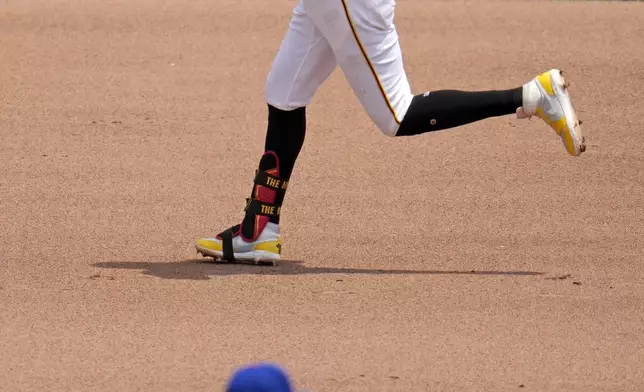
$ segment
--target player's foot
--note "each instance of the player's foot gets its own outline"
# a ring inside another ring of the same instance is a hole
[[[523,106],[517,109],[516,113],[518,118],[528,118],[535,115],[544,120],[560,137],[568,153],[573,156],[578,156],[586,150],[585,139],[582,134],[581,123],[578,119],[568,92],[569,84],[565,81],[562,70],[553,69],[538,76],[523,86]]]
[[[269,222],[257,239],[250,241],[246,241],[240,234],[240,225],[236,225],[225,232],[231,231],[231,241],[232,257],[224,257],[224,233],[212,238],[201,238],[196,241],[196,250],[204,256],[212,256],[215,260],[247,262],[259,264],[272,264],[276,261],[280,260],[282,241],[280,234],[279,225]]]
[[[267,152],[262,157],[257,171],[251,196],[247,201],[244,219],[241,224],[233,226],[214,237],[202,238],[196,241],[196,250],[204,256],[210,256],[218,260],[233,262],[249,262],[259,264],[271,264],[280,259],[282,248],[279,225],[279,218],[281,207],[288,182],[279,177],[279,161],[275,153]]]

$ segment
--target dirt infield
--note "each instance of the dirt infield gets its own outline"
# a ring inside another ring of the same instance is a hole
[[[294,1],[190,1],[6,0],[0,2],[0,391],[219,391],[234,368],[250,361],[271,360],[287,366],[298,386],[317,391],[644,391],[644,128],[642,100],[644,82],[644,3],[399,1],[397,21],[409,77],[415,92],[445,88],[481,89],[514,87],[552,66],[565,68],[588,141],[588,151],[578,159],[568,156],[555,134],[540,122],[501,118],[414,138],[390,139],[377,132],[337,69],[308,110],[308,135],[283,208],[284,262],[274,268],[207,264],[196,256],[192,241],[238,223],[264,141],[266,107],[262,97],[265,77],[285,31]]]

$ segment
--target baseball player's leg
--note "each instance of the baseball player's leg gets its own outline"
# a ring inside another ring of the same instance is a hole
[[[561,81],[555,75],[550,79],[547,86],[541,84],[539,88],[534,84],[549,79],[543,75],[554,75],[554,71],[544,74],[523,86],[510,89],[472,92],[455,90],[434,91],[413,95],[406,77],[398,37],[394,23],[395,2],[391,0],[344,0],[330,1],[302,0],[309,16],[329,42],[342,70],[364,108],[383,133],[389,136],[409,136],[456,127],[492,117],[522,112],[529,116],[535,114],[541,117],[560,134],[568,151],[573,155],[578,155],[583,148],[582,138],[570,100]],[[550,102],[559,110],[550,118],[535,109]],[[539,90],[542,94],[535,94]]]
[[[268,106],[268,122],[265,143],[265,152],[260,159],[259,164],[251,194],[247,201],[244,217],[241,224],[232,227],[213,238],[202,238],[197,241],[197,250],[203,254],[230,261],[271,261],[280,259],[282,247],[279,226],[281,207],[294,165],[304,141],[306,128],[305,109],[320,86],[329,77],[336,65],[334,54],[321,32],[311,22],[300,3],[294,11],[287,33],[274,60],[266,82],[265,95]]]
[[[410,136],[432,131],[450,128],[491,117],[516,113],[518,118],[526,118],[535,115],[543,119],[558,134],[568,153],[575,157],[585,151],[585,140],[567,89],[567,85],[560,70],[554,69],[543,73],[519,88],[503,91],[469,92],[451,90],[437,91],[415,96],[395,136]]]

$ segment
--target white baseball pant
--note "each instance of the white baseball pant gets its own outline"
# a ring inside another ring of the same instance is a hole
[[[398,35],[394,23],[395,0],[300,0],[293,13],[288,30],[274,61],[266,82],[265,95],[267,103],[281,110],[291,110],[309,105],[315,93],[338,65],[362,105],[372,120],[385,135],[395,136],[413,98],[404,68]]]

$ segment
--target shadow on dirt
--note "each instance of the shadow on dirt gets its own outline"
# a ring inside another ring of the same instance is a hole
[[[544,273],[529,271],[461,271],[439,270],[415,270],[381,269],[344,268],[332,267],[307,267],[300,261],[281,260],[276,266],[257,266],[253,265],[206,261],[203,258],[176,262],[105,262],[93,264],[95,267],[111,269],[126,269],[143,270],[144,274],[167,279],[206,280],[214,276],[259,275],[275,276],[292,275],[322,275],[326,274],[375,275],[458,275],[473,276],[477,275],[486,276],[540,276]]]

